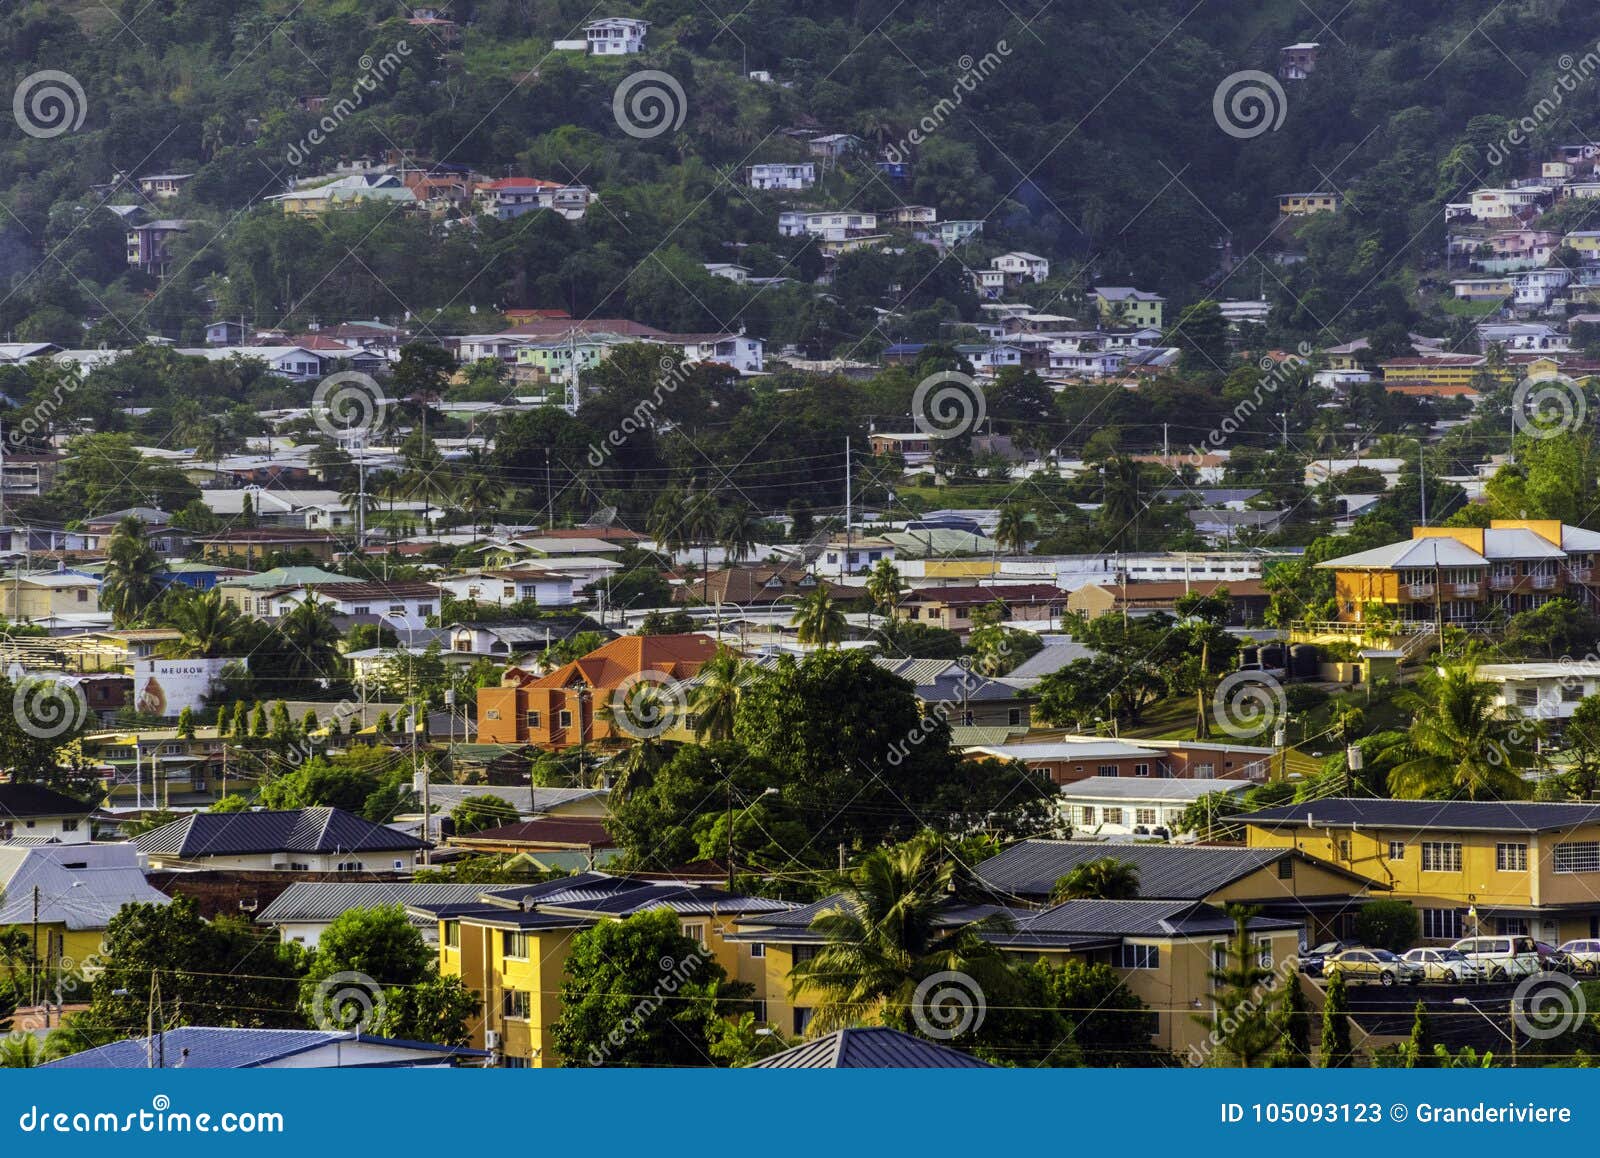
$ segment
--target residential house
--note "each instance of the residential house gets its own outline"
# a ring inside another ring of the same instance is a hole
[[[1315,70],[1320,47],[1319,42],[1300,42],[1280,48],[1279,53],[1279,61],[1277,72],[1279,79],[1293,81],[1306,80]]]
[[[167,276],[173,259],[171,242],[189,230],[191,222],[181,219],[162,219],[132,226],[126,234],[128,265],[154,277],[163,278]]]
[[[1188,594],[1217,595],[1226,593],[1229,599],[1229,623],[1233,626],[1245,626],[1260,622],[1271,597],[1258,579],[1238,579],[1225,582],[1176,580],[1122,582],[1092,582],[1074,589],[1066,598],[1066,610],[1093,618],[1109,614],[1175,614],[1176,602]],[[1231,512],[1212,512],[1217,519]]]
[[[1091,835],[1117,838],[1134,836],[1166,838],[1189,831],[1181,821],[1186,809],[1197,800],[1217,793],[1237,799],[1253,787],[1253,781],[1236,779],[1206,780],[1183,778],[1137,778],[1095,775],[1063,786],[1057,803],[1066,819],[1077,829]]]
[[[812,163],[793,164],[785,163],[763,163],[749,166],[747,173],[747,182],[750,187],[762,190],[780,190],[797,191],[811,188],[816,183],[816,165]]]
[[[90,817],[95,808],[75,798],[41,785],[19,782],[0,783],[0,843],[54,844],[65,845],[86,843],[91,839]]]
[[[609,639],[617,637],[614,633],[586,615],[548,616],[530,620],[503,620],[478,623],[454,623],[450,625],[450,649],[456,652],[505,659],[539,651],[583,633],[595,632]]]
[[[273,374],[298,382],[309,382],[321,378],[335,359],[324,354],[295,345],[279,346],[205,347],[177,349],[176,353],[189,357],[197,357],[214,362],[225,362],[237,359],[263,362]]]
[[[812,564],[817,574],[836,579],[869,572],[881,561],[893,561],[896,557],[894,545],[886,539],[865,535],[838,537],[825,544]]]
[[[531,744],[548,749],[626,742],[630,736],[607,709],[615,697],[641,682],[675,684],[691,677],[716,653],[716,642],[704,634],[629,636],[616,639],[542,677],[516,667],[506,669],[501,687],[479,689],[477,698],[479,742]]]
[[[1319,191],[1278,194],[1278,206],[1280,215],[1284,217],[1300,217],[1326,213],[1338,212],[1341,206],[1342,198],[1338,192]]]
[[[631,18],[613,17],[590,21],[584,25],[583,31],[590,55],[611,55],[634,54],[643,51],[649,21]]]
[[[925,464],[932,459],[933,441],[930,436],[921,432],[901,432],[875,431],[868,435],[869,446],[873,455],[899,455],[908,467]]]
[[[141,192],[147,197],[159,200],[164,200],[176,198],[194,175],[186,172],[148,175],[138,178],[137,183]]]
[[[807,148],[812,155],[822,158],[828,162],[836,163],[844,157],[861,149],[865,143],[859,136],[843,133],[835,133],[816,136],[807,141]]]
[[[1470,195],[1470,209],[1473,217],[1481,221],[1497,221],[1509,218],[1529,218],[1552,203],[1555,190],[1549,186],[1530,185],[1513,188],[1484,188],[1476,190]]]
[[[544,207],[549,192],[560,187],[558,183],[529,177],[513,176],[482,183],[474,187],[474,201],[480,213],[503,220],[510,220]]]
[[[285,528],[258,527],[234,529],[194,536],[193,543],[200,548],[203,558],[222,561],[241,559],[246,565],[267,560],[269,556],[282,553],[294,555],[303,552],[321,561],[330,561],[340,542],[335,536],[321,532],[297,531]]]
[[[44,1069],[135,1070],[154,1066],[175,1069],[369,1069],[450,1068],[481,1065],[489,1058],[486,1050],[373,1036],[359,1029],[271,1029],[178,1025],[155,1036],[124,1039],[39,1064]]]
[[[486,893],[478,904],[448,903],[412,906],[413,911],[439,921],[440,974],[457,977],[482,999],[482,1016],[471,1025],[471,1043],[494,1052],[496,1064],[510,1068],[548,1068],[568,1061],[602,1065],[604,1056],[562,1060],[555,1048],[550,1029],[562,1014],[561,991],[574,936],[604,921],[622,920],[639,913],[665,911],[677,915],[683,935],[702,946],[703,957],[662,964],[676,985],[688,979],[705,959],[717,961],[731,979],[754,985],[757,1019],[764,1022],[769,972],[757,948],[733,939],[737,919],[787,911],[789,902],[733,894],[714,887],[677,883],[655,884],[585,872],[561,880],[526,886],[509,898]]]
[[[531,603],[541,607],[567,607],[576,604],[575,578],[558,570],[545,570],[529,567],[518,569],[487,569],[469,572],[434,581],[434,586],[458,601],[503,606],[519,603]]]
[[[1032,282],[1042,282],[1049,278],[1050,264],[1047,258],[1021,251],[1014,251],[992,259],[991,268],[1000,272],[1004,275],[1008,287],[1020,286]]]
[[[1120,326],[1162,328],[1165,299],[1159,295],[1129,287],[1096,287],[1090,291],[1091,300],[1095,301],[1102,323]]]
[[[1027,691],[1002,680],[985,678],[957,660],[874,656],[874,664],[913,684],[917,698],[926,713],[941,712],[952,726],[967,727],[1003,726],[1013,728],[1031,727],[1031,697]]]
[[[1558,728],[1572,716],[1578,704],[1589,695],[1600,694],[1600,662],[1593,659],[1572,660],[1567,659],[1557,662],[1488,663],[1476,665],[1475,678],[1495,686],[1497,706],[1528,719],[1548,721]]]
[[[964,634],[973,628],[972,617],[974,610],[999,606],[1005,621],[1047,622],[1058,619],[1067,609],[1068,593],[1051,584],[1021,583],[1013,584],[940,586],[919,588],[908,593],[894,610],[895,617]]]
[[[932,232],[939,244],[947,248],[952,248],[981,233],[984,222],[980,219],[955,219],[940,221],[934,226]]]
[[[383,907],[477,902],[485,893],[498,896],[519,896],[524,889],[522,885],[490,886],[476,884],[333,880],[329,881],[294,881],[254,916],[254,923],[274,929],[284,943],[315,950],[328,926],[348,910]],[[411,923],[430,945],[437,945],[438,921],[411,914]]]
[[[1334,572],[1338,620],[1363,623],[1371,605],[1382,605],[1386,616],[1409,622],[1474,623],[1535,608],[1558,596],[1600,609],[1600,577],[1593,567],[1600,548],[1600,533],[1547,520],[1494,520],[1487,528],[1416,527],[1412,538],[1317,564]]]
[[[750,1068],[779,1069],[953,1069],[994,1068],[991,1064],[943,1044],[883,1026],[870,1026],[843,1029],[809,1040],[753,1063]]]
[[[878,228],[878,214],[870,212],[833,210],[825,211],[794,211],[781,212],[778,223],[779,233],[785,236],[807,235],[824,240],[838,241],[874,234]]]
[[[61,616],[99,615],[99,581],[91,576],[64,571],[11,573],[0,577],[0,618],[15,622],[34,622]]]
[[[937,208],[925,205],[901,205],[890,209],[883,215],[887,224],[905,227],[922,228],[934,225],[937,221]]]
[[[49,969],[71,960],[92,973],[102,953],[108,922],[127,904],[168,904],[170,899],[148,884],[139,852],[131,843],[84,843],[27,845],[16,842],[0,845],[0,926],[22,930],[35,957]]]
[[[1526,935],[1553,944],[1600,934],[1600,804],[1330,798],[1262,810],[1242,817],[1250,848],[1292,848],[1386,883],[1395,897],[1410,902],[1420,913],[1422,938],[1441,944],[1474,934]]]
[[[821,579],[801,563],[783,563],[733,566],[707,572],[679,584],[672,592],[672,603],[703,606],[727,605],[736,608],[772,605],[781,602],[796,602],[821,586],[831,592],[840,592],[844,588]]]
[[[266,201],[279,203],[287,215],[316,216],[334,210],[359,206],[362,202],[380,202],[406,207],[420,204],[416,195],[398,176],[391,173],[367,173],[354,174],[295,189],[288,193],[267,197]]]
[[[337,583],[317,583],[306,586],[295,586],[257,592],[254,611],[257,619],[276,620],[290,614],[296,606],[310,598],[325,604],[332,615],[366,623],[384,622],[403,633],[426,627],[428,619],[437,613],[441,597],[439,588],[427,581],[346,581]]]
[[[736,263],[719,262],[715,263],[703,263],[702,268],[712,276],[721,278],[739,285],[747,284],[751,273],[751,268]]]
[[[1063,734],[1057,738],[1032,739],[1014,743],[972,746],[966,753],[972,759],[1020,762],[1058,785],[1074,785],[1091,778],[1128,778],[1133,781],[1157,781],[1171,778],[1201,781],[1218,779],[1263,782],[1268,778],[1275,749],[1234,743],[1184,741],[1128,740]],[[1107,820],[1099,810],[1093,815],[1082,813],[1071,818],[1076,826],[1091,829]]]
[[[302,809],[227,813],[195,812],[141,835],[133,842],[154,868],[207,868],[255,871],[299,871],[353,873],[411,873],[417,866],[419,852],[429,847],[427,842],[336,808],[318,807]]]

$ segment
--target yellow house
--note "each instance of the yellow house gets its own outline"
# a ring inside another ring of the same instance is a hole
[[[585,872],[562,880],[531,886],[513,897],[485,893],[474,904],[410,905],[409,912],[439,921],[440,973],[458,977],[483,1000],[481,1016],[471,1025],[472,1045],[493,1051],[497,1065],[508,1068],[544,1068],[561,1065],[550,1031],[561,1015],[560,989],[575,936],[604,920],[619,920],[643,912],[666,909],[677,913],[683,933],[700,944],[707,958],[720,964],[730,978],[754,983],[758,1002],[764,1001],[767,972],[758,949],[729,939],[738,917],[787,911],[790,904],[765,898],[738,896],[717,888],[676,883],[658,884]],[[667,993],[692,979],[704,960],[691,959],[663,967],[662,986]]]
[[[0,616],[11,621],[34,621],[58,615],[96,613],[100,611],[97,580],[92,577],[65,572],[40,572],[0,576]]]
[[[147,884],[139,853],[132,843],[78,843],[30,846],[0,845],[0,927],[15,926],[27,934],[40,979],[54,975],[92,976],[96,972],[108,923],[125,904],[141,903],[167,904],[171,899]]]
[[[1256,812],[1244,818],[1251,848],[1292,848],[1388,883],[1393,894],[1418,908],[1424,940],[1446,943],[1475,933],[1526,935],[1557,945],[1569,939],[1600,937],[1600,804],[1327,799]]]
[[[1293,217],[1335,212],[1339,211],[1341,199],[1337,192],[1310,192],[1308,193],[1289,193],[1277,195],[1280,215]]]
[[[1037,912],[1010,910],[1013,928],[983,931],[982,936],[1006,952],[1060,966],[1072,961],[1106,964],[1155,1015],[1151,1045],[1182,1055],[1208,1051],[1211,1031],[1193,1017],[1212,1008],[1210,971],[1221,961],[1235,924],[1221,909],[1200,902],[1151,900],[1125,901],[1079,900]],[[789,975],[794,965],[815,956],[823,938],[809,927],[816,916],[843,903],[837,895],[787,913],[741,918],[739,940],[759,946],[766,971],[766,1021],[786,1035],[803,1036],[816,1008],[804,990],[791,998]],[[1298,953],[1305,926],[1299,921],[1257,916],[1250,921],[1264,961],[1286,962]],[[1007,911],[996,905],[952,905],[945,920],[953,927]]]

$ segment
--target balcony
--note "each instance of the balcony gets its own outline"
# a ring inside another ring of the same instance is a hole
[[[1517,584],[1517,577],[1512,574],[1496,574],[1491,576],[1489,583],[1490,589],[1494,591],[1509,591]]]
[[[1545,591],[1552,590],[1556,585],[1556,576],[1549,574],[1537,574],[1529,577],[1529,584],[1534,591]]]
[[[1408,588],[1410,597],[1414,600],[1432,598],[1435,592],[1435,585],[1431,583],[1411,583]]]
[[[1482,588],[1480,582],[1457,582],[1452,584],[1453,597],[1467,599],[1474,599],[1480,597]]]
[[[1565,571],[1568,580],[1575,583],[1588,584],[1591,580],[1593,568],[1585,566],[1566,566]]]

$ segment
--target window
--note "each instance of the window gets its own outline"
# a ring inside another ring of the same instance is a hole
[[[76,832],[79,828],[79,820],[75,818],[62,819],[61,826],[61,832]]]
[[[1387,859],[1394,861],[1400,861],[1405,859],[1406,844],[1402,841],[1394,841],[1392,840],[1388,842],[1388,850]]]
[[[1558,843],[1554,848],[1553,871],[1557,873],[1579,873],[1600,872],[1600,841]]]
[[[803,1036],[812,1017],[813,1009],[795,1007],[792,1012],[793,1019],[792,1023],[794,1036]]]
[[[1448,842],[1424,841],[1422,845],[1421,871],[1426,872],[1462,872],[1462,847],[1460,843]]]
[[[1294,877],[1294,859],[1290,856],[1285,856],[1277,863],[1277,877],[1281,880],[1292,880]]]
[[[1526,918],[1518,917],[1497,917],[1495,921],[1495,933],[1510,936],[1525,936],[1529,934],[1529,923]]]
[[[445,946],[449,948],[460,948],[460,921],[449,921],[444,923],[443,938]]]
[[[810,960],[816,956],[818,946],[813,944],[800,944],[794,946],[792,952],[792,963],[797,965]]]
[[[406,609],[404,603],[398,603],[389,605],[389,615],[394,616],[399,616],[403,617],[406,613]]]
[[[541,713],[538,711],[530,711],[526,713],[526,727],[530,729],[538,729],[541,725]]]
[[[1082,806],[1080,809],[1080,818],[1082,823],[1086,825],[1091,825],[1095,823],[1096,811],[1094,807],[1090,806]]]
[[[1462,911],[1457,909],[1423,909],[1421,913],[1422,933],[1425,938],[1439,940],[1456,940],[1462,936]]]
[[[526,1068],[531,1068],[531,1059],[525,1057],[509,1055],[506,1055],[500,1058],[499,1064],[499,1068],[515,1069]]]
[[[1584,697],[1584,689],[1582,683],[1578,684],[1563,684],[1560,689],[1560,698],[1562,702],[1567,703],[1580,702]]]
[[[336,871],[341,872],[359,872],[364,870],[364,866],[363,862],[357,861],[339,862],[336,866]]]
[[[529,938],[527,933],[507,930],[502,932],[502,953],[508,959],[524,960],[528,959],[529,947]]]
[[[1148,763],[1136,763],[1133,767],[1133,774],[1137,777],[1149,777],[1149,767]]]
[[[1123,822],[1124,810],[1119,807],[1108,807],[1103,809],[1104,823],[1115,825],[1121,825]]]
[[[1157,824],[1157,810],[1153,808],[1139,808],[1135,810],[1135,823],[1138,825],[1149,826],[1153,826]]]
[[[1527,870],[1527,845],[1523,843],[1498,843],[1496,847],[1496,871],[1507,872],[1523,872]]]
[[[572,714],[570,710],[563,710],[558,714],[559,725],[563,728],[570,728],[572,725]]]
[[[1214,778],[1215,772],[1215,767],[1213,763],[1206,762],[1202,763],[1197,763],[1194,767],[1194,777],[1198,779],[1207,779]]]
[[[1537,707],[1539,698],[1537,688],[1518,688],[1515,693],[1517,707],[1530,708]]]
[[[1154,945],[1143,945],[1123,943],[1119,948],[1117,964],[1122,969],[1159,969],[1159,947]]]
[[[366,615],[370,614],[370,606],[364,605],[358,605],[353,607],[352,612],[356,615]]]
[[[1102,777],[1117,777],[1119,773],[1118,765],[1112,764],[1101,764],[1097,766],[1096,775]]]
[[[502,1016],[509,1019],[528,1020],[531,1006],[529,992],[509,989],[502,994]]]
[[[1020,709],[1008,709],[1008,725],[1013,726],[1020,726],[1022,722]]]
[[[702,922],[687,923],[682,926],[683,935],[702,945],[706,944],[706,925]]]
[[[750,944],[750,954],[752,958],[765,958],[765,943],[755,942]]]
[[[419,617],[426,618],[433,614],[432,603],[420,603],[417,608],[417,613]]]

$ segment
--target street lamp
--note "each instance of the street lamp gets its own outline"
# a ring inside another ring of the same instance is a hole
[[[1466,997],[1462,996],[1453,999],[1452,1004],[1470,1008],[1478,1013],[1509,1042],[1511,1049],[1511,1068],[1518,1068],[1518,1043],[1516,1032],[1517,997],[1513,994],[1508,1003],[1511,1020],[1511,1029],[1508,1033],[1484,1010]]]
[[[414,784],[419,778],[419,758],[417,737],[418,711],[415,701],[416,693],[414,674],[414,624],[391,613],[380,612],[378,616],[382,624],[392,620],[405,628],[407,635],[406,651],[407,665],[407,690],[413,698],[407,716],[409,728],[413,778]],[[426,866],[431,865],[432,820],[431,805],[431,789],[429,776],[420,775],[423,813],[423,837],[425,846],[422,851],[422,863]]]
[[[730,893],[735,889],[734,841],[734,791],[730,780],[727,789],[727,886]],[[768,787],[759,794],[757,801],[743,807],[740,812],[746,811],[762,798],[778,794],[779,790],[775,787]]]

